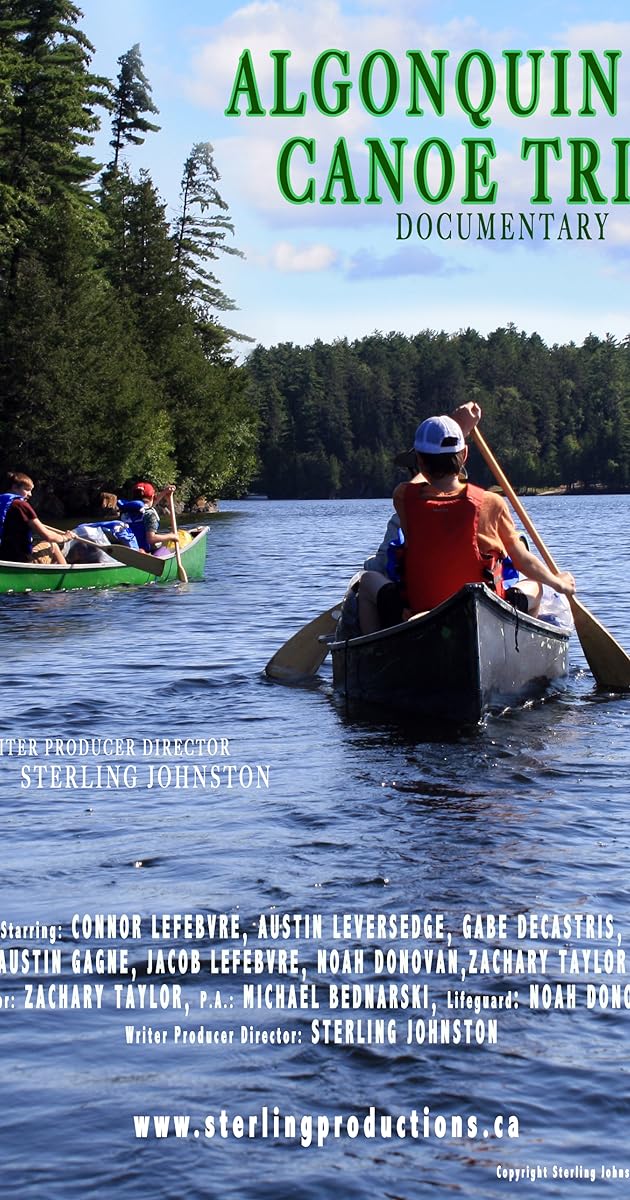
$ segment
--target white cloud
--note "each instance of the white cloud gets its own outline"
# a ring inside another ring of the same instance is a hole
[[[607,240],[610,243],[620,245],[626,247],[630,247],[630,223],[626,217],[625,221],[613,217],[608,220],[606,228]]]
[[[321,243],[302,247],[283,241],[273,246],[267,258],[269,265],[280,272],[289,273],[309,273],[326,271],[338,261],[338,253],[331,247]]]

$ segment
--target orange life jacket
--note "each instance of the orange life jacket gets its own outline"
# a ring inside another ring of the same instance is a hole
[[[468,583],[483,582],[503,596],[499,558],[492,555],[481,555],[477,543],[477,528],[484,490],[468,483],[456,496],[427,497],[427,484],[409,484],[405,487],[404,500],[407,527],[404,569],[407,600],[412,612],[420,612],[435,607]]]

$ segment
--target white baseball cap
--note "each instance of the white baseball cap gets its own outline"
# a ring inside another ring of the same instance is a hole
[[[414,450],[420,454],[437,455],[442,454],[457,453],[465,448],[465,439],[460,425],[451,417],[444,415],[426,419],[417,429],[414,438]]]

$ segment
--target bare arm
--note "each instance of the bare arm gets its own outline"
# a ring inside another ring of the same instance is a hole
[[[539,559],[529,552],[517,536],[510,517],[510,539],[505,538],[506,549],[518,570],[529,579],[548,586],[556,591],[569,596],[574,594],[576,590],[575,578],[568,572],[554,573]],[[481,408],[475,401],[461,406],[452,413],[452,417],[460,424],[465,437],[468,437],[481,419]]]
[[[65,535],[61,535],[54,532],[41,522],[37,517],[28,521],[28,525],[31,532],[37,533],[41,538],[53,544],[62,545],[73,536],[71,530]]]
[[[509,553],[512,560],[519,571],[528,578],[540,583],[545,584],[557,592],[569,596],[574,594],[576,590],[575,578],[568,572],[553,573],[542,561],[526,550],[522,542],[518,539],[509,545]]]
[[[157,547],[163,544],[169,543],[173,543],[179,539],[171,532],[159,533],[153,530],[149,530],[146,534],[147,540],[150,547]],[[155,506],[168,496],[172,495],[176,491],[175,486],[171,484],[156,493],[153,500]]]
[[[146,535],[149,546],[158,546],[165,543],[174,542],[177,540],[176,536],[171,532],[162,534],[151,531]]]

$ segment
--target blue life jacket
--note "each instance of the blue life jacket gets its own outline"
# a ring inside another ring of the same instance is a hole
[[[502,560],[501,566],[503,582],[505,590],[518,584],[520,576],[518,571],[509,556],[505,556]]]
[[[399,529],[397,537],[393,539],[388,543],[387,550],[387,560],[386,571],[388,576],[393,582],[400,583],[402,579],[402,573],[401,569],[402,565],[403,557],[404,535],[402,529]]]
[[[139,547],[137,539],[130,525],[120,520],[111,520],[113,521],[93,522],[89,522],[87,527],[103,529],[107,534],[111,534],[116,542],[127,546],[133,549],[138,549]]]
[[[124,519],[136,540],[138,548],[151,552],[152,549],[147,539],[144,518],[145,505],[144,501],[138,500],[122,500],[118,499],[117,505]]]
[[[14,500],[23,498],[20,494],[7,492],[7,493],[0,493],[0,534],[3,527],[7,512]]]

